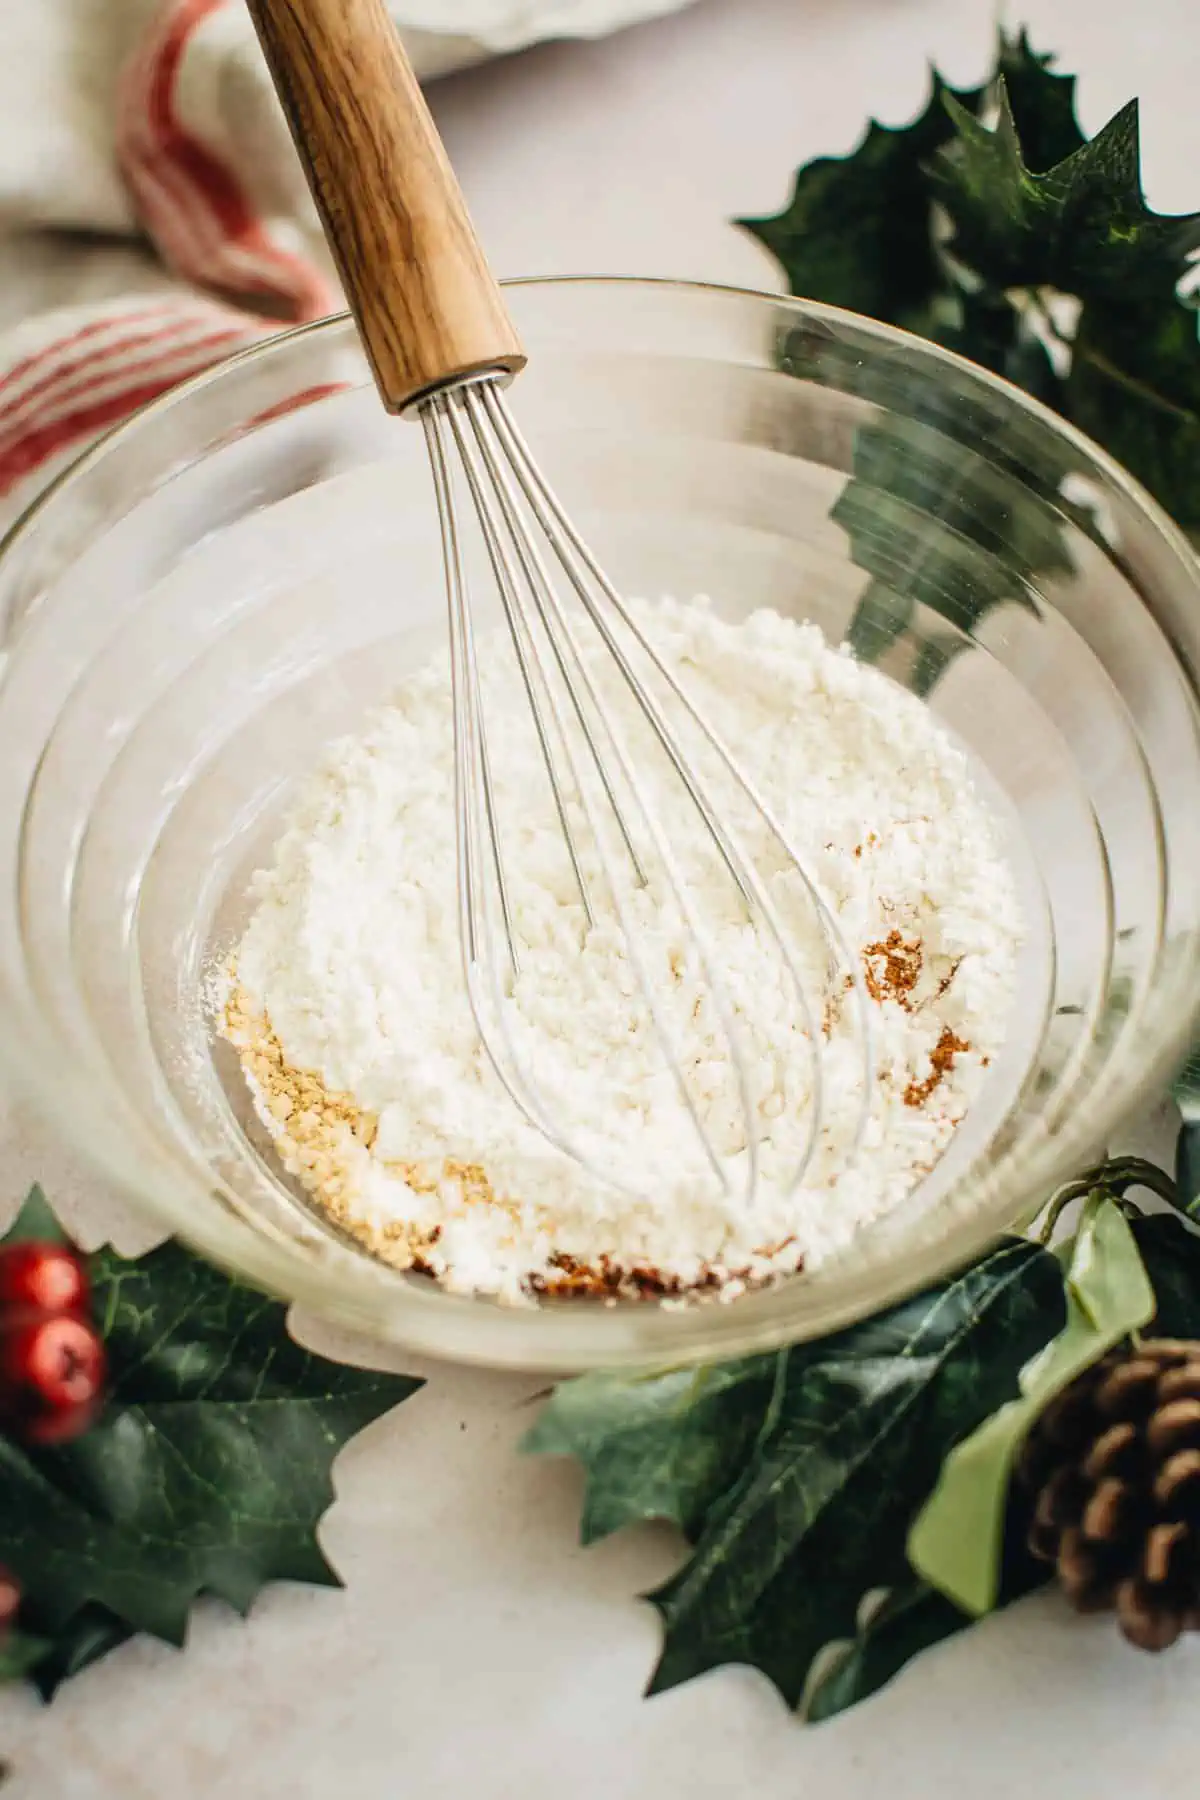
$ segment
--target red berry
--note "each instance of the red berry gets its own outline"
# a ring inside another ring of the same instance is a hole
[[[72,1247],[57,1242],[22,1241],[0,1249],[0,1329],[9,1308],[50,1313],[83,1313],[89,1301],[89,1281],[83,1261]]]
[[[29,1316],[0,1337],[0,1405],[20,1436],[36,1444],[63,1443],[81,1434],[94,1419],[102,1403],[106,1361],[103,1344],[89,1323],[66,1314]]]
[[[8,1632],[15,1622],[22,1598],[21,1588],[17,1580],[7,1568],[0,1566],[0,1639]]]

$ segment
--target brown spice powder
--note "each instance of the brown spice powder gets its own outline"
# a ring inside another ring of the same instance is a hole
[[[866,986],[872,998],[878,1002],[893,1000],[907,1010],[911,1010],[911,996],[920,978],[923,962],[923,947],[920,939],[906,940],[898,929],[893,928],[884,940],[865,946],[863,953]]]
[[[360,1108],[351,1095],[329,1090],[316,1074],[289,1065],[268,1017],[254,1006],[245,990],[235,984],[224,1009],[224,1034],[234,1046],[252,1088],[277,1125],[272,1138],[282,1164],[310,1191],[338,1226],[389,1266],[437,1277],[428,1255],[441,1233],[437,1227],[424,1234],[398,1222],[376,1224],[357,1215],[348,1204],[362,1181],[362,1155],[376,1142],[378,1118]],[[555,1274],[530,1283],[535,1293],[657,1299],[682,1294],[682,1285],[649,1268],[620,1269],[604,1258],[594,1269],[565,1256],[555,1258]],[[445,1181],[457,1181],[464,1203],[493,1209],[512,1204],[497,1193],[483,1165],[447,1157],[437,1169],[420,1162],[390,1161],[386,1164],[416,1193],[436,1195]],[[714,1290],[725,1280],[709,1272],[691,1291]]]
[[[531,1277],[530,1285],[533,1292],[544,1297],[586,1297],[647,1301],[715,1294],[732,1281],[739,1281],[749,1288],[761,1288],[771,1284],[773,1277],[734,1271],[703,1270],[695,1282],[687,1284],[654,1268],[640,1265],[622,1266],[603,1256],[593,1267],[560,1253],[552,1259],[553,1266],[551,1274]],[[801,1272],[805,1264],[801,1261],[796,1264],[794,1272]],[[774,1247],[780,1252],[792,1240]]]
[[[243,988],[234,985],[224,1011],[224,1034],[238,1051],[244,1073],[278,1128],[272,1137],[281,1162],[315,1197],[339,1227],[390,1266],[437,1277],[429,1256],[440,1234],[438,1227],[424,1234],[397,1222],[379,1225],[359,1217],[349,1205],[361,1182],[363,1155],[376,1142],[378,1119],[358,1106],[352,1096],[327,1089],[317,1074],[290,1066],[267,1015],[255,1007]],[[717,1291],[732,1277],[726,1272],[706,1271],[689,1287],[651,1267],[621,1267],[605,1257],[590,1267],[567,1255],[558,1255],[551,1274],[531,1279],[530,1289],[538,1295],[655,1300]],[[447,1157],[437,1170],[421,1162],[389,1161],[387,1165],[416,1193],[436,1195],[446,1180],[456,1181],[466,1204],[496,1208],[512,1205],[497,1193],[483,1165]]]
[[[278,1127],[271,1135],[281,1163],[316,1197],[333,1220],[378,1258],[400,1269],[412,1268],[416,1256],[413,1234],[400,1224],[372,1225],[352,1215],[349,1203],[359,1187],[367,1153],[377,1138],[377,1117],[361,1109],[351,1095],[329,1090],[314,1073],[290,1065],[267,1016],[255,1007],[244,989],[234,984],[224,1010],[224,1034],[235,1047],[251,1087]]]
[[[909,1107],[916,1108],[921,1107],[953,1067],[955,1055],[969,1051],[969,1044],[957,1036],[949,1026],[945,1026],[930,1056],[930,1074],[922,1080],[910,1082],[905,1090],[904,1101]]]
[[[376,1141],[379,1121],[349,1094],[328,1090],[316,1074],[290,1065],[268,1018],[235,981],[224,1011],[224,1034],[237,1050],[245,1074],[278,1128],[271,1134],[281,1162],[319,1201],[337,1225],[375,1256],[396,1268],[437,1276],[428,1254],[439,1239],[439,1227],[424,1233],[398,1222],[375,1224],[351,1211],[350,1201],[360,1188],[365,1156]],[[531,1292],[548,1297],[587,1296],[594,1298],[652,1300],[715,1292],[732,1279],[762,1286],[743,1273],[707,1270],[689,1287],[651,1267],[621,1266],[604,1257],[591,1267],[564,1253],[553,1258],[553,1272],[530,1279]],[[893,999],[907,1009],[922,966],[922,945],[893,929],[881,943],[865,946],[866,986],[874,1000]],[[387,1163],[415,1193],[436,1194],[446,1180],[456,1181],[466,1204],[498,1208],[513,1204],[496,1192],[486,1170],[479,1164],[447,1157],[438,1170],[419,1162],[391,1161]],[[931,1074],[905,1088],[905,1104],[921,1107],[969,1045],[945,1027],[930,1057]],[[827,1005],[823,1026],[827,1035],[836,1015]]]

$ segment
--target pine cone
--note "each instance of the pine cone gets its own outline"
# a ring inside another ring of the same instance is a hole
[[[1060,1587],[1081,1612],[1115,1608],[1122,1633],[1136,1647],[1157,1651],[1169,1647],[1184,1630],[1200,1630],[1200,1341],[1156,1341],[1112,1351],[1051,1401],[1028,1436],[1017,1472],[1033,1506],[1027,1544],[1035,1557],[1055,1565]]]

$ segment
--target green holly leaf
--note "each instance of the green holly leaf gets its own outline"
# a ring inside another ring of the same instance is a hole
[[[243,1613],[266,1580],[289,1579],[330,1584],[337,1581],[312,1533],[332,1499],[332,1458],[350,1438],[421,1385],[413,1379],[335,1365],[297,1345],[286,1333],[286,1308],[216,1271],[173,1242],[134,1263],[103,1250],[92,1261],[94,1305],[112,1360],[112,1408],[96,1428],[54,1458],[58,1476],[92,1511],[112,1520],[185,1578],[192,1592],[215,1592]]]
[[[1112,303],[1124,310],[1132,302],[1169,296],[1185,271],[1189,252],[1200,246],[1200,215],[1160,216],[1147,209],[1141,189],[1138,104],[1132,100],[1092,139],[1040,175],[1027,165],[1005,77],[999,79],[999,118],[989,127],[950,94],[945,101],[957,135],[934,156],[930,171],[931,192],[945,207],[953,223],[952,253],[979,273],[993,290],[1048,286],[1086,301]]]
[[[0,1683],[8,1682],[25,1677],[43,1661],[51,1649],[50,1642],[16,1629],[9,1629],[0,1640]]]
[[[989,354],[975,357],[1000,370],[1011,354],[1018,330],[1014,310],[962,285],[936,244],[929,167],[956,137],[951,105],[974,117],[993,92],[996,77],[1003,77],[1034,169],[1065,159],[1084,142],[1074,115],[1074,78],[1052,73],[1049,58],[1034,52],[1024,31],[1016,39],[1000,35],[995,77],[981,89],[953,89],[932,69],[929,98],[917,117],[904,127],[888,128],[871,119],[860,142],[845,158],[821,157],[798,170],[790,202],[779,215],[737,221],[773,253],[786,273],[791,292],[897,324],[962,349],[967,338],[989,346]]]
[[[95,1599],[121,1614],[133,1626],[179,1644],[183,1640],[189,1595],[173,1575],[144,1561],[141,1547],[103,1519],[90,1514],[45,1474],[43,1454],[27,1451],[8,1438],[0,1437],[0,1557],[12,1568],[28,1598],[25,1610],[37,1634],[54,1635],[85,1604]]]
[[[926,334],[939,343],[1013,382],[1049,405],[1063,411],[1063,383],[1028,307],[1008,292],[984,281],[976,269],[966,269],[943,250],[938,258],[944,282],[940,298],[929,308],[930,326]],[[991,79],[976,96],[948,95],[975,116],[997,97],[1002,79],[1029,168],[1040,171],[1066,158],[1086,142],[1074,113],[1075,78],[1051,71],[1052,58],[1034,52],[1024,30],[1013,40],[1001,32],[996,66]],[[938,149],[947,156],[954,137],[953,121],[947,108],[948,134]],[[931,216],[934,211],[932,186],[927,184],[926,199]],[[1051,569],[1061,567],[1059,550]],[[969,425],[964,437],[970,443]]]
[[[929,333],[939,344],[1005,378],[1056,410],[1064,410],[1064,383],[1035,324],[1036,315],[1014,298],[982,287],[957,290],[953,304],[946,303],[937,329]],[[959,421],[962,440],[970,442],[968,421]]]
[[[945,284],[930,233],[930,199],[924,165],[953,134],[944,101],[951,96],[967,106],[978,103],[978,92],[952,91],[933,70],[930,98],[919,116],[907,126],[891,129],[871,120],[861,141],[846,158],[820,158],[799,170],[789,205],[778,216],[738,221],[774,254],[786,272],[791,292],[918,330],[926,330],[936,295]]]
[[[913,1577],[887,1592],[869,1612],[851,1640],[838,1648],[819,1668],[802,1699],[801,1709],[807,1722],[818,1723],[852,1707],[890,1682],[906,1664],[925,1650],[966,1628],[974,1621],[941,1594]]]
[[[44,1653],[29,1671],[29,1678],[48,1702],[60,1685],[109,1653],[134,1635],[131,1628],[102,1606],[93,1603],[86,1606],[46,1643]]]
[[[1143,481],[1186,529],[1200,529],[1200,346],[1195,309],[1178,298],[1177,287],[1200,243],[1200,214],[1162,216],[1147,208],[1141,189],[1137,101],[1123,108],[1098,135],[1038,174],[1025,140],[1036,141],[1035,107],[1021,120],[1001,79],[998,122],[992,129],[950,95],[946,101],[957,135],[940,148],[930,168],[931,189],[953,223],[952,254],[986,294],[1005,296],[1014,289],[1071,295],[1083,305],[1069,348],[1070,371],[1056,392],[1005,369],[1097,439]]]
[[[1037,614],[1044,581],[1071,574],[1074,566],[1065,526],[1089,527],[1080,509],[1064,501],[1060,486],[1076,462],[1072,449],[1042,461],[1035,475],[1030,466],[1023,421],[1012,417],[1006,402],[950,369],[936,392],[901,366],[862,380],[866,398],[880,406],[877,419],[856,430],[851,474],[830,515],[848,534],[853,562],[871,576],[848,631],[848,642],[861,660],[876,661],[901,634],[908,636],[919,662],[909,684],[927,693],[953,656],[966,647],[987,613],[1007,603]]]
[[[1183,528],[1193,534],[1200,530],[1200,318],[1195,309],[1172,295],[1164,295],[1156,307],[1085,305],[1075,334],[1064,408],[1073,421],[1097,440],[1143,482]]]
[[[812,1716],[823,1716],[880,1685],[916,1650],[968,1621],[939,1596],[892,1623],[888,1608],[858,1631],[856,1613],[867,1594],[894,1586],[898,1597],[913,1583],[903,1552],[904,1531],[936,1476],[940,1454],[1014,1390],[1022,1361],[1057,1332],[1065,1312],[1061,1274],[1052,1255],[1024,1242],[1011,1242],[942,1286],[830,1339],[704,1369],[664,1371],[638,1378],[595,1373],[560,1385],[524,1443],[534,1453],[576,1456],[587,1473],[581,1535],[585,1543],[628,1523],[651,1518],[673,1520],[696,1545],[691,1561],[652,1598],[667,1627],[656,1691],[727,1660],[756,1663],[793,1702],[819,1667]],[[1023,1566],[1004,1586],[1007,1599],[1045,1578]],[[817,1655],[825,1646],[845,1639],[833,1663]]]
[[[1187,1215],[1194,1219],[1200,1217],[1200,1122],[1183,1122],[1176,1139],[1175,1182],[1180,1205]]]
[[[884,370],[876,389],[863,391],[859,372],[822,366],[821,374],[879,404],[878,420],[856,432],[852,476],[831,515],[849,534],[853,562],[871,575],[847,636],[861,659],[875,661],[901,636],[912,636],[916,661],[909,680],[918,692],[928,693],[989,611],[1008,601],[1034,609],[1037,579],[1073,569],[1063,536],[1064,507],[1053,481],[1069,470],[1049,470],[1044,494],[1025,489],[1026,463],[998,411],[948,388],[943,405],[910,418],[901,370]],[[954,117],[975,115],[992,89],[955,93],[934,73],[931,101],[913,125],[891,132],[873,123],[859,147],[845,159],[822,159],[799,172],[791,206],[777,219],[750,222],[751,228],[779,257],[793,292],[851,307],[919,332],[1022,385],[1051,405],[1062,405],[1062,381],[1025,308],[946,258],[935,239],[931,163],[955,141]],[[1054,75],[1022,36],[1000,40],[998,66],[1039,155],[1053,162],[1084,142],[1073,114],[1073,79]],[[801,327],[781,347],[781,366],[809,375],[813,352],[827,365],[829,358]]]
[[[873,124],[848,158],[819,160],[798,171],[792,202],[777,218],[745,222],[780,260],[792,291],[858,310],[924,335],[1012,381],[1093,435],[1150,488],[1186,530],[1200,531],[1200,350],[1196,311],[1175,292],[1191,252],[1200,244],[1200,215],[1164,218],[1147,209],[1141,190],[1137,104],[1125,108],[1089,143],[1074,116],[1074,78],[1056,73],[1023,34],[1000,38],[993,76],[977,91],[954,91],[934,71],[931,101],[911,125],[892,132]],[[920,693],[929,693],[990,610],[1005,603],[1034,604],[1041,579],[1073,571],[1066,523],[1090,526],[1060,495],[1071,453],[1030,493],[1020,446],[980,440],[973,406],[947,406],[938,418],[909,419],[889,369],[868,397],[881,411],[857,433],[852,475],[833,512],[849,536],[851,557],[870,577],[847,635],[859,658],[875,661],[900,639],[912,640],[906,680]],[[805,325],[785,334],[779,365],[804,377],[816,339]],[[861,372],[821,368],[822,378],[863,393]],[[1054,311],[1063,294],[1082,303],[1073,330]]]
[[[1086,142],[1075,113],[1075,77],[1054,72],[1052,56],[1034,51],[1024,28],[1014,40],[1001,32],[996,76],[1003,79],[1021,143],[1025,162],[1032,171],[1041,172],[1066,159]]]
[[[1200,1338],[1200,1234],[1176,1214],[1161,1212],[1144,1216],[1133,1223],[1132,1232],[1155,1293],[1156,1303],[1153,1325],[1154,1334],[1172,1338]]]
[[[979,406],[955,409],[948,401],[944,414],[915,418],[896,414],[857,430],[852,475],[830,515],[849,534],[854,562],[873,577],[858,606],[847,637],[858,657],[874,662],[901,632],[912,633],[920,653],[937,657],[927,672],[928,686],[994,607],[1010,602],[1036,614],[1038,579],[1073,567],[1062,536],[1063,507],[1014,482],[1014,465],[1003,422]],[[952,626],[952,633],[934,629],[925,613]]]
[[[104,1415],[82,1438],[60,1448],[37,1450],[0,1438],[0,1558],[14,1570],[25,1592],[23,1615],[36,1633],[54,1638],[64,1672],[93,1659],[101,1639],[136,1629],[182,1643],[190,1604],[201,1591],[217,1594],[244,1613],[266,1581],[285,1578],[334,1585],[338,1579],[316,1541],[315,1528],[333,1498],[331,1462],[349,1438],[421,1385],[411,1378],[338,1366],[300,1348],[286,1334],[286,1308],[210,1267],[170,1242],[139,1260],[126,1260],[108,1247],[89,1258],[95,1320],[109,1353],[111,1393]],[[31,1215],[27,1205],[15,1230],[27,1233]]]
[[[17,1216],[3,1240],[5,1244],[30,1241],[65,1243],[69,1240],[39,1184],[35,1184],[30,1190]]]
[[[803,1715],[809,1722],[819,1722],[853,1706],[885,1686],[917,1655],[974,1624],[975,1617],[912,1574],[861,1611],[858,1626],[853,1639],[819,1661],[801,1702]],[[1031,1556],[1026,1546],[1027,1517],[1013,1510],[1007,1520],[997,1607],[1005,1607],[1048,1583],[1052,1571]]]
[[[1117,1343],[1149,1321],[1156,1309],[1155,1297],[1133,1235],[1116,1200],[1101,1188],[1088,1197],[1074,1239],[1065,1248],[1068,1313],[1065,1328],[1019,1373],[1020,1396],[999,1409],[947,1456],[933,1491],[912,1526],[908,1539],[908,1557],[918,1576],[969,1614],[981,1614],[994,1608],[1000,1587],[1002,1542],[1011,1473],[1018,1451],[1037,1417],[1052,1398]]]
[[[1200,1216],[1200,1048],[1194,1048],[1172,1085],[1172,1093],[1180,1109],[1181,1124],[1176,1143],[1175,1182],[1179,1207],[1191,1217]]]
[[[802,1695],[815,1657],[829,1643],[854,1637],[858,1607],[868,1593],[908,1579],[903,1540],[910,1520],[932,1485],[947,1450],[1014,1393],[1020,1368],[1061,1326],[1065,1310],[1059,1266],[1048,1252],[1024,1242],[1008,1242],[955,1279],[832,1338],[790,1352],[753,1451],[733,1489],[712,1506],[688,1563],[650,1598],[663,1617],[664,1645],[651,1690],[663,1690],[724,1662],[747,1662],[763,1670],[793,1705]]]
[[[580,1538],[588,1544],[630,1523],[653,1518],[675,1522],[690,1539],[699,1532],[712,1507],[738,1479],[769,1417],[789,1353],[785,1351],[716,1365],[630,1377],[598,1371],[557,1386],[522,1446],[529,1453],[577,1458],[587,1475]]]

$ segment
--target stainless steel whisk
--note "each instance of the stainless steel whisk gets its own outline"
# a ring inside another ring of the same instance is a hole
[[[689,735],[765,821],[822,932],[827,988],[853,993],[863,1081],[856,1140],[869,1118],[872,1080],[867,994],[861,969],[811,877],[769,808],[609,580],[542,474],[507,405],[504,388],[526,360],[428,110],[381,0],[247,0],[386,408],[420,418],[428,446],[444,550],[453,695],[459,924],[467,991],[482,1042],[510,1097],[553,1144],[618,1185],[631,1185],[565,1129],[517,1051],[506,1017],[505,992],[521,961],[477,657],[463,525],[472,518],[496,587],[585,920],[614,919],[673,1083],[721,1189],[732,1204],[750,1205],[758,1188],[762,1137],[740,1025],[667,829],[648,799],[637,762],[596,677],[593,633],[739,895],[746,917],[775,944],[811,1054],[811,1108],[790,1184],[801,1182],[820,1140],[823,1116],[821,1024],[766,882],[698,770]],[[699,1106],[630,915],[628,883],[644,886],[653,878],[649,863],[686,923],[692,964],[710,998],[735,1076],[744,1138],[745,1176],[736,1186]]]

